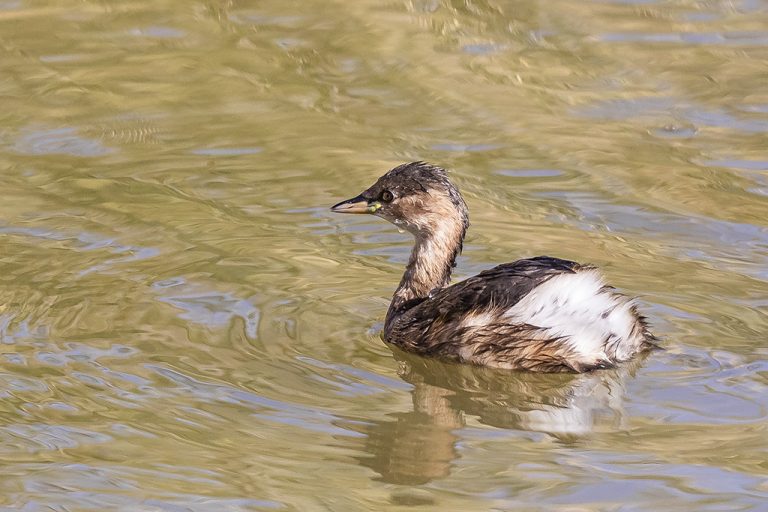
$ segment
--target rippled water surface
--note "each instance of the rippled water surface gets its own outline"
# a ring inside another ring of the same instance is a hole
[[[297,510],[540,510],[703,511],[766,510],[768,497],[768,3],[764,1],[344,1],[40,2],[0,1],[0,506],[4,510]],[[617,287],[637,296],[667,349],[632,366],[580,376],[515,374],[454,366],[392,352],[379,338],[384,313],[412,241],[378,218],[331,215],[327,206],[355,194],[396,163],[422,158],[448,167],[469,203],[472,225],[456,278],[520,257],[547,254],[599,264]]]

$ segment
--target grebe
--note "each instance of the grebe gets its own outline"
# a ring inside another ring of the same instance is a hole
[[[605,285],[601,275],[595,267],[546,256],[533,257],[499,265],[451,286],[449,280],[469,224],[467,207],[457,188],[449,181],[445,169],[423,162],[414,162],[394,167],[358,196],[334,205],[330,210],[337,213],[374,214],[414,234],[415,242],[407,267],[386,314],[383,336],[385,341],[411,352],[489,367],[547,372],[582,372],[611,367],[657,346],[644,317],[638,313],[634,302]]]

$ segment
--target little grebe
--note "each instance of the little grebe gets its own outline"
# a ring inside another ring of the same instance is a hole
[[[657,346],[644,317],[638,313],[633,301],[603,283],[602,276],[595,267],[546,256],[541,256],[502,264],[456,284],[448,286],[469,222],[466,204],[458,190],[448,179],[444,169],[422,162],[413,162],[393,168],[357,197],[336,204],[331,210],[338,213],[372,214],[383,218],[412,233],[416,241],[403,277],[394,295],[385,319],[384,340],[408,351],[491,367],[549,372],[581,372],[610,367]]]

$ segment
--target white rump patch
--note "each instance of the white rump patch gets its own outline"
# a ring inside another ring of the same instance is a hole
[[[631,311],[632,301],[603,288],[604,284],[601,274],[596,269],[588,269],[574,273],[557,275],[534,289],[503,314],[505,318],[515,323],[524,323],[547,330],[552,337],[560,337],[588,361],[617,359],[622,360],[628,359],[637,349],[642,339],[632,339],[632,331],[638,319]],[[606,354],[606,339],[611,347]]]

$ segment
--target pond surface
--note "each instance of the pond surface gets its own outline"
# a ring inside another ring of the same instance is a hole
[[[40,2],[0,1],[0,421],[0,506],[3,510],[294,511],[412,510],[701,511],[766,510],[768,461],[768,2],[762,1],[338,1],[222,1]],[[601,265],[611,282],[639,300],[667,349],[626,368],[578,376],[495,372],[423,360],[391,351],[380,339],[382,319],[412,243],[380,218],[332,215],[327,207],[360,191],[391,166],[418,158],[448,167],[468,202],[473,222],[455,278],[519,257],[547,254]]]

